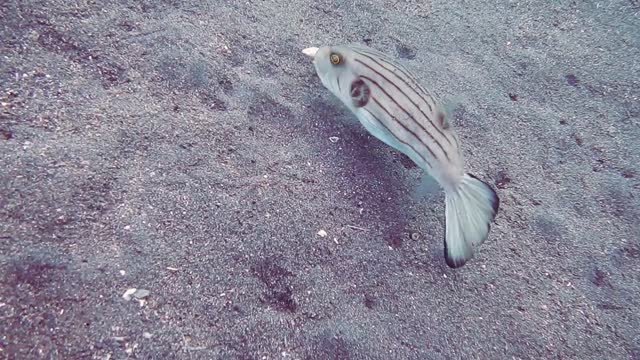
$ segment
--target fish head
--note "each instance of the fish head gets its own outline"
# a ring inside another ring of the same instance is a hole
[[[349,98],[350,85],[358,78],[358,66],[355,60],[355,54],[349,45],[340,45],[338,46],[323,46],[319,48],[313,47],[304,49],[303,53],[313,59],[313,63],[315,67],[317,74],[324,86],[342,100],[346,102],[350,101]]]

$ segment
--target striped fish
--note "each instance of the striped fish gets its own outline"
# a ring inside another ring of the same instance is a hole
[[[453,268],[462,267],[474,254],[475,248],[486,240],[499,206],[499,199],[495,191],[487,184],[464,170],[464,161],[459,140],[450,122],[450,113],[445,105],[419,83],[406,68],[387,55],[369,47],[353,45],[314,47],[304,49],[303,53],[312,58],[317,73],[323,85],[341,100],[371,134],[386,144],[402,152],[438,182],[445,192],[445,215],[446,227],[444,243],[446,263]]]

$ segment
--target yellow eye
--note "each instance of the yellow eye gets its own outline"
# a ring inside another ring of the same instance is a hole
[[[330,61],[333,65],[337,65],[341,63],[342,62],[342,58],[339,54],[335,53],[334,53],[330,55]]]

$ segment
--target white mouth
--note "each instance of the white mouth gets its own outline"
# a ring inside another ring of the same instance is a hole
[[[303,53],[308,56],[312,58],[314,58],[319,49],[320,48],[314,47],[310,47],[302,50]]]

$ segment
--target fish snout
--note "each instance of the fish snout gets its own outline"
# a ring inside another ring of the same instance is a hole
[[[318,51],[320,49],[316,47],[310,47],[302,50],[303,53],[313,59]]]

